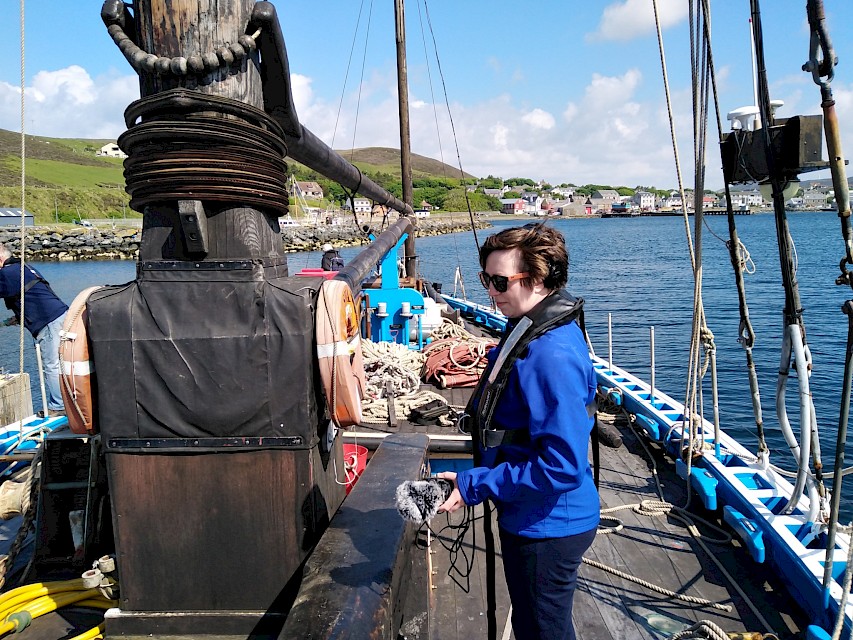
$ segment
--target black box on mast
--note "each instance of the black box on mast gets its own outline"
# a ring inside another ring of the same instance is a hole
[[[822,159],[822,116],[817,115],[795,116],[785,119],[778,119],[769,129],[775,168],[779,175],[792,180],[799,174],[828,168],[829,164]],[[724,176],[727,183],[744,183],[763,182],[771,179],[765,148],[765,129],[750,131],[739,129],[723,135],[721,145]]]

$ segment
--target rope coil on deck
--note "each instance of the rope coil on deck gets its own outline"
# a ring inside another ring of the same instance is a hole
[[[425,359],[422,354],[395,343],[377,343],[363,339],[362,344],[364,363],[366,387],[365,397],[362,401],[362,424],[384,425],[389,422],[388,402],[392,400],[396,414],[403,416],[409,416],[413,410],[437,400],[446,402],[441,396],[429,390],[420,390],[420,379],[419,375]]]
[[[433,331],[433,342],[422,350],[426,358],[423,374],[423,380],[435,382],[440,388],[474,386],[487,367],[487,353],[497,345],[497,339],[476,337],[457,324],[446,320]]]

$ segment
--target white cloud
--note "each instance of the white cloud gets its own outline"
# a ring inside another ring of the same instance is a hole
[[[95,101],[97,97],[94,84],[88,73],[81,66],[73,65],[63,69],[51,72],[47,71],[40,71],[34,77],[26,93],[38,102],[46,102],[58,98],[67,99],[77,105],[87,105]]]
[[[510,132],[509,128],[499,122],[490,130],[493,134],[493,142],[495,147],[499,149],[507,149],[508,145],[508,136]]]
[[[578,100],[570,100],[570,93],[565,95],[566,107],[558,118],[542,108],[530,108],[508,92],[474,104],[452,104],[451,108],[463,169],[477,176],[528,177],[558,184],[563,182],[635,185],[675,186],[675,174],[668,128],[661,99],[649,104],[635,97],[644,79],[639,71],[632,69],[618,76],[593,75]],[[384,97],[378,91],[358,108],[358,129],[355,146],[384,146],[399,148],[396,92],[387,86]],[[457,166],[456,149],[447,112],[442,103],[437,110],[438,128],[441,133],[440,144],[432,104],[410,110],[413,152]],[[328,144],[337,109],[331,110],[316,98],[299,117],[304,124]],[[346,102],[341,112],[335,148],[350,148],[356,109],[354,103]],[[673,99],[686,110],[678,120],[683,141],[689,144],[690,120],[690,90]]]
[[[608,5],[604,10],[596,31],[587,35],[587,40],[629,40],[654,32],[655,27],[654,10],[652,3],[648,0],[624,0]],[[662,30],[677,23],[687,16],[688,4],[682,0],[657,0],[658,16]]]
[[[662,97],[640,99],[644,77],[637,69],[630,69],[619,75],[592,74],[585,88],[561,96],[565,108],[560,112],[527,104],[509,92],[473,103],[451,105],[463,170],[478,176],[527,177],[555,183],[563,182],[676,187],[676,180],[667,113]],[[27,91],[26,132],[43,136],[115,139],[124,129],[123,110],[138,97],[138,78],[114,73],[94,78],[78,66],[38,74]],[[399,147],[398,113],[394,75],[387,73],[368,76],[362,89],[362,105],[356,108],[357,89],[350,89],[339,112],[339,97],[325,99],[314,92],[311,78],[295,74],[292,79],[295,104],[301,122],[329,145],[335,131],[335,149],[372,146]],[[457,166],[456,147],[443,98],[435,110],[431,100],[419,96],[412,99],[411,124],[413,152]],[[815,88],[807,79],[791,77],[774,84],[773,95],[786,101],[782,115],[819,112]],[[686,88],[672,95],[683,173],[689,187],[692,180],[692,123],[690,90]],[[850,155],[853,144],[853,85],[834,82],[833,87],[842,139]],[[0,127],[16,131],[19,127],[20,87],[0,82]],[[722,187],[716,145],[709,142],[707,186],[714,188]],[[709,131],[709,140],[716,140],[716,131]]]
[[[523,116],[521,120],[535,129],[549,130],[554,128],[555,124],[555,119],[551,114],[539,108],[536,108]]]
[[[124,130],[123,113],[127,105],[140,97],[137,76],[122,76],[112,73],[94,79],[81,67],[74,65],[57,71],[40,71],[35,75],[31,84],[25,91],[25,128],[28,133],[50,137],[65,137],[114,139]],[[0,82],[0,128],[20,131],[20,87]]]
[[[299,114],[309,109],[314,101],[314,93],[311,85],[312,81],[309,77],[299,74],[292,73],[290,77],[294,104],[297,114]]]

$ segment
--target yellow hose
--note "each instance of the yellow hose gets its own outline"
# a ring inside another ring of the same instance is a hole
[[[32,619],[51,612],[64,606],[93,599],[97,600],[101,594],[98,588],[66,592],[38,596],[11,614],[0,626],[0,635],[25,629]]]
[[[78,578],[73,580],[59,581],[40,583],[35,583],[16,588],[0,595],[0,610],[6,609],[8,600],[16,599],[19,595],[36,591],[46,589],[48,593],[83,589],[83,580]]]
[[[105,628],[105,624],[103,623],[77,636],[75,636],[70,640],[89,640],[102,639]]]
[[[25,629],[32,619],[51,612],[59,608],[74,604],[81,606],[105,609],[117,606],[117,600],[107,599],[98,588],[84,589],[82,579],[29,584],[0,595],[0,636]],[[104,625],[102,624],[77,636],[72,640],[90,640],[103,637]]]
[[[10,598],[6,598],[5,602],[0,601],[0,619],[4,619],[10,614],[21,608],[21,606],[37,598],[62,593],[72,593],[82,590],[82,580],[77,586],[72,585],[62,584],[47,586],[42,586],[41,584],[29,585],[29,589],[18,588],[14,591],[21,591],[15,596]],[[11,593],[3,595],[11,595]]]

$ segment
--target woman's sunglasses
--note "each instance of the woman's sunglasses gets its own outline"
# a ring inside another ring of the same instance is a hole
[[[489,288],[490,284],[500,293],[506,292],[508,287],[509,282],[521,279],[529,276],[529,272],[522,272],[511,276],[491,275],[484,271],[480,271],[479,274],[479,278],[482,285],[487,289]]]

